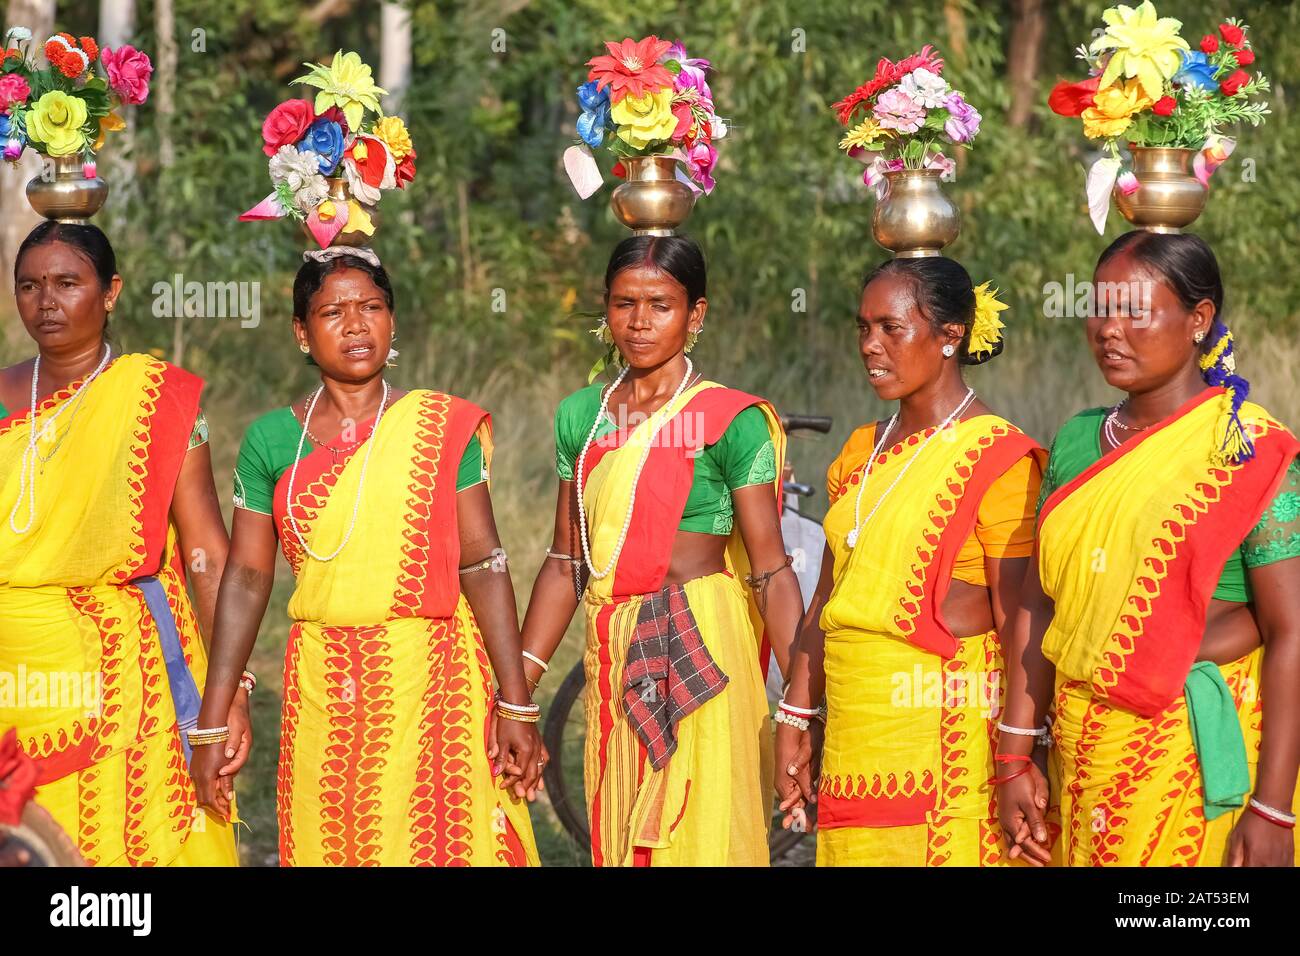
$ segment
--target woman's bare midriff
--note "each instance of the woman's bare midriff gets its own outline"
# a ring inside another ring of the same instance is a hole
[[[1197,661],[1209,661],[1222,665],[1229,664],[1245,656],[1261,645],[1262,640],[1257,624],[1249,604],[1217,600],[1211,600],[1207,615],[1206,627],[1197,657]]]
[[[941,607],[942,618],[954,635],[960,638],[984,634],[995,628],[989,588],[953,579]]]
[[[681,584],[693,579],[725,571],[724,554],[728,536],[678,530],[665,581],[665,585]]]

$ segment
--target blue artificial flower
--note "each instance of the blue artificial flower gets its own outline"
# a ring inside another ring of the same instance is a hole
[[[577,89],[578,99],[582,114],[576,123],[578,135],[590,148],[597,148],[602,144],[606,130],[610,128],[610,104],[608,88],[597,90],[598,82],[593,80],[584,84]]]
[[[25,142],[26,138],[24,129],[21,120],[17,120],[7,112],[0,114],[0,139],[7,140],[11,138],[18,140],[20,142]]]
[[[340,125],[335,121],[324,118],[318,118],[308,128],[303,138],[296,145],[300,151],[311,150],[319,156],[319,171],[325,175],[330,175],[341,160],[344,150],[344,136]]]
[[[1212,91],[1217,89],[1218,85],[1215,78],[1218,69],[1209,63],[1207,55],[1199,51],[1184,51],[1182,65],[1172,78],[1173,83],[1190,88],[1198,88]]]

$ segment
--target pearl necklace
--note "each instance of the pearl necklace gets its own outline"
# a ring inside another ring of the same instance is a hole
[[[1114,407],[1104,421],[1103,430],[1106,440],[1116,449],[1122,444],[1114,431],[1115,426],[1131,432],[1140,432],[1146,430],[1149,426],[1138,427],[1126,425],[1118,420],[1118,412],[1126,404],[1127,398]]]
[[[973,389],[969,389],[963,400],[921,444],[893,481],[877,501],[865,521],[860,521],[860,509],[862,496],[876,459],[879,455],[887,438],[897,421],[899,413],[895,413],[891,418],[865,467],[860,480],[854,508],[854,526],[845,539],[848,549],[854,549],[861,533],[874,517],[885,500],[899,483],[933,438],[944,430],[973,402],[975,395]]]
[[[376,443],[376,438],[389,396],[389,385],[384,381],[381,401],[374,425],[371,430],[369,442],[363,462],[350,522],[343,538],[336,549],[328,555],[319,555],[310,548],[302,536],[297,522],[292,512],[293,496],[292,490],[310,419],[317,401],[324,390],[324,383],[320,386],[309,403],[305,412],[303,426],[286,490],[286,512],[293,532],[304,552],[317,561],[326,562],[334,560],[347,544],[354,530],[364,489],[364,485],[369,462]]]
[[[592,576],[597,579],[604,579],[614,570],[628,533],[634,509],[637,486],[642,471],[659,432],[672,416],[666,416],[653,428],[637,466],[632,485],[628,508],[619,536],[608,565],[601,571],[593,565],[583,494],[583,476],[586,458],[602,420],[606,418],[609,399],[625,378],[630,369],[626,366],[603,396],[598,413],[580,453],[577,463],[575,476],[581,541],[584,560]],[[692,376],[693,366],[690,359],[686,357],[686,373],[671,398],[651,415],[652,419],[666,409],[671,409],[684,392]]]
[[[28,444],[21,461],[19,493],[9,516],[9,525],[14,534],[21,535],[29,531],[34,521],[36,513],[36,502],[35,489],[38,459],[42,464],[48,463],[58,451],[70,430],[71,424],[48,455],[42,456],[37,449],[38,436],[36,422],[38,415],[37,400],[40,364],[40,356],[38,352],[33,368],[29,409],[30,427]],[[42,425],[41,434],[50,432],[58,418],[71,405],[74,409],[70,423],[75,420],[90,386],[108,365],[112,354],[111,347],[106,342],[104,355],[97,366],[77,389],[75,403],[67,401]],[[16,520],[19,506],[23,499],[25,491],[28,499],[28,522],[21,528],[17,527]]]

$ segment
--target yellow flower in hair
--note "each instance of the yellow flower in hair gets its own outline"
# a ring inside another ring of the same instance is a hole
[[[1004,323],[998,318],[998,314],[1009,307],[996,298],[996,291],[989,288],[990,283],[986,282],[974,288],[976,303],[967,354],[976,355],[991,352],[1001,340]]]

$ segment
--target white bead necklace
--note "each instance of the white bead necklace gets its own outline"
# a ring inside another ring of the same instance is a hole
[[[324,389],[324,383],[320,386],[308,405],[304,415],[303,427],[286,490],[286,511],[294,534],[304,552],[317,561],[328,562],[338,556],[347,544],[354,530],[364,489],[365,480],[369,462],[376,443],[376,438],[389,396],[389,385],[384,381],[381,401],[363,461],[350,521],[346,533],[336,549],[328,555],[319,555],[310,548],[302,536],[297,522],[292,512],[293,496],[292,489],[296,479],[296,473],[311,416],[318,400]]]
[[[18,495],[9,517],[10,529],[17,535],[26,534],[30,529],[36,516],[36,500],[35,489],[38,460],[43,464],[48,462],[60,448],[67,433],[59,440],[48,456],[41,456],[37,448],[38,434],[36,424],[38,415],[37,400],[40,365],[40,356],[38,352],[33,369],[29,410],[30,427],[28,444],[21,461],[20,482]],[[75,408],[70,422],[76,418],[90,386],[108,365],[112,354],[111,347],[106,342],[104,355],[97,366],[78,388],[75,402],[67,401],[42,425],[41,434],[51,432],[59,416],[71,406]],[[21,528],[17,527],[16,520],[18,509],[23,500],[25,491],[28,499],[28,522]]]
[[[1149,426],[1138,427],[1124,424],[1118,420],[1118,412],[1127,404],[1127,398],[1116,405],[1106,417],[1103,424],[1104,435],[1113,448],[1119,448],[1121,442],[1114,430],[1115,425],[1129,432],[1141,432],[1146,430]]]
[[[603,395],[598,413],[578,458],[575,474],[581,541],[585,563],[595,579],[604,579],[614,570],[628,533],[634,510],[636,492],[640,476],[659,432],[672,416],[666,416],[654,426],[637,466],[632,485],[627,512],[616,544],[608,565],[602,570],[598,570],[593,563],[583,496],[583,475],[586,457],[601,423],[606,418],[609,399],[627,375],[629,368],[625,367],[610,387]],[[652,417],[660,415],[664,409],[671,409],[684,392],[692,376],[693,366],[690,359],[686,357],[686,373],[673,395]]]
[[[971,404],[975,396],[973,389],[968,389],[965,398],[921,444],[893,481],[877,501],[865,521],[860,521],[860,508],[862,496],[875,461],[882,449],[885,441],[898,420],[898,411],[892,416],[873,452],[871,459],[867,462],[860,480],[854,508],[854,526],[845,539],[848,549],[854,548],[861,533],[874,517],[885,500],[899,483],[933,438],[940,433]]]

